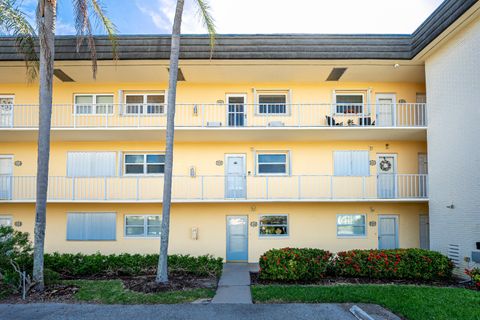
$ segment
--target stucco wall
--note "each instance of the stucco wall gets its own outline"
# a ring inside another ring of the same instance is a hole
[[[480,160],[479,138],[480,134],[480,22],[478,18],[427,59],[426,64],[427,92],[429,107],[428,149],[429,159],[431,248],[447,254],[451,245],[459,247],[459,274],[465,268],[474,265],[465,261],[475,249],[475,243],[480,241],[480,181],[478,171]],[[446,208],[453,204],[454,209]]]

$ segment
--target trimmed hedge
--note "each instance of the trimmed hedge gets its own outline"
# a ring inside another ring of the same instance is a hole
[[[395,250],[353,250],[338,253],[332,262],[332,268],[336,275],[348,277],[362,277],[380,279],[395,279],[422,280],[426,281],[443,280],[451,278],[454,265],[447,257],[437,252],[419,249],[399,249]]]
[[[449,258],[437,252],[419,249],[373,250],[355,250],[340,252],[334,256],[327,251],[316,249],[299,249],[286,248],[270,250],[260,257],[260,271],[259,278],[264,280],[285,281],[311,281],[320,279],[326,275],[335,276],[380,279],[398,279],[428,281],[446,280],[452,278],[453,264]]]
[[[284,248],[282,249],[273,249],[268,251],[260,257],[260,279],[270,280],[291,281],[309,281],[321,279],[326,275],[327,269],[332,256],[330,252],[319,249],[310,249]]]
[[[90,255],[80,254],[66,254],[54,253],[52,254],[45,254],[45,268],[58,273],[63,277],[82,277],[105,276],[131,276],[149,274],[155,274],[158,262],[158,254],[146,254],[148,255],[135,254],[103,255],[99,253]],[[195,257],[187,255],[172,255],[168,257],[169,272],[190,274],[198,276],[220,276],[223,265],[222,258],[215,258],[209,255]]]

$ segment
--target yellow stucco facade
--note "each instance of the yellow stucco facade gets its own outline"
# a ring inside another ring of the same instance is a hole
[[[424,128],[390,128],[377,131],[373,128],[347,127],[348,115],[343,117],[345,127],[302,130],[301,122],[315,118],[323,120],[332,107],[335,92],[361,92],[364,96],[364,104],[375,105],[379,94],[394,94],[395,102],[414,104],[425,89],[423,81],[353,82],[231,82],[224,82],[179,82],[177,100],[178,104],[189,104],[188,108],[177,107],[177,118],[194,128],[198,123],[195,105],[221,105],[208,121],[225,122],[227,109],[221,106],[231,94],[246,96],[245,104],[257,104],[258,92],[286,92],[290,110],[286,115],[270,117],[270,121],[280,121],[285,128],[271,128],[264,122],[250,135],[241,135],[250,128],[236,128],[235,132],[216,128],[196,128],[175,143],[174,166],[174,201],[172,209],[170,252],[195,255],[210,254],[228,259],[227,216],[242,216],[247,218],[247,260],[254,263],[262,253],[273,247],[317,247],[335,251],[357,248],[379,248],[379,218],[386,216],[396,216],[397,247],[420,247],[421,217],[429,214],[426,195],[417,192],[427,184],[416,177],[403,177],[408,191],[392,199],[378,198],[378,155],[396,156],[395,174],[407,176],[421,173],[419,156],[427,153]],[[111,115],[84,115],[75,119],[72,115],[75,94],[111,94],[115,105],[123,103],[126,93],[167,93],[167,83],[142,83],[136,82],[62,83],[56,79],[54,87],[54,104],[52,125],[58,132],[53,135],[50,160],[50,191],[53,195],[47,209],[46,252],[154,253],[159,249],[159,238],[126,237],[126,215],[161,215],[161,192],[163,187],[161,175],[153,175],[147,184],[141,185],[144,181],[118,180],[125,175],[125,153],[164,153],[164,129],[149,127],[164,123],[165,117],[146,116],[143,129],[134,126],[140,122],[125,120],[116,106]],[[0,83],[0,96],[14,96],[13,128],[0,129],[0,156],[10,156],[13,179],[11,197],[0,200],[0,217],[10,217],[13,225],[20,230],[33,233],[34,217],[34,180],[30,179],[36,172],[36,124],[37,84]],[[97,241],[81,241],[67,240],[68,213],[115,212],[115,240]],[[73,181],[68,176],[67,158],[70,152],[115,152],[114,177]],[[335,151],[365,151],[368,155],[368,175],[339,178],[334,175],[334,155]],[[245,156],[246,196],[234,199],[225,196],[228,155]],[[286,173],[280,176],[259,175],[257,154],[280,152],[287,154]],[[360,236],[337,236],[337,215],[364,215],[364,234]],[[281,237],[259,235],[261,215],[286,215],[288,232]],[[254,113],[246,121],[253,125],[265,117]],[[97,120],[106,118],[109,122],[103,128]],[[235,74],[245,77],[237,65]],[[84,189],[78,196],[79,181]],[[210,134],[196,140],[206,131]]]

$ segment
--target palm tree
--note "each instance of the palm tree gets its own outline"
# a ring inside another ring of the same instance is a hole
[[[55,51],[54,41],[55,37],[55,28],[57,0],[38,0],[36,20],[37,24],[40,56],[39,61],[39,121],[36,196],[36,211],[34,231],[34,253],[33,280],[38,291],[44,291],[44,249],[49,166],[50,146],[50,135],[52,104],[54,61]],[[91,55],[93,77],[96,78],[97,66],[95,44],[90,17],[92,13],[94,18],[98,20],[100,25],[104,28],[112,43],[113,58],[116,59],[116,28],[104,13],[104,9],[99,0],[72,0],[74,5],[75,26],[77,34],[77,49],[78,51],[86,36]],[[25,58],[29,62],[29,53],[35,52],[33,39],[34,33],[23,14],[15,4],[15,0],[0,0],[8,12],[2,14],[0,20],[1,26],[9,30],[20,39],[16,42],[25,45],[19,48],[21,52],[26,53]]]
[[[162,207],[162,222],[161,231],[160,252],[157,271],[156,282],[164,284],[168,282],[168,249],[170,220],[173,161],[174,126],[176,97],[180,49],[180,41],[181,27],[184,4],[185,0],[177,0],[176,8],[172,31],[169,76],[169,91],[167,105],[166,149],[165,156],[164,189]],[[198,7],[198,13],[208,31],[210,37],[211,57],[213,52],[213,48],[215,43],[215,28],[214,21],[210,13],[210,8],[208,4],[205,0],[193,0]]]

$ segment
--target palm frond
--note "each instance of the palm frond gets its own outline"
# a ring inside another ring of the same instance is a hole
[[[30,82],[37,78],[39,66],[38,61],[38,56],[35,50],[35,31],[28,21],[24,12],[22,12],[16,4],[16,0],[0,0],[0,32],[3,33],[14,36],[16,39],[16,49],[24,58],[27,74],[27,78]]]
[[[197,3],[198,9],[198,15],[201,20],[202,20],[204,26],[207,30],[209,34],[210,40],[210,47],[211,49],[210,54],[210,58],[212,58],[215,45],[216,30],[215,23],[215,22],[212,15],[211,14],[211,9],[207,1],[205,0],[195,0],[196,5]]]
[[[99,0],[90,0],[94,10],[95,16],[98,20],[99,24],[104,30],[107,34],[112,46],[113,59],[116,60],[118,59],[118,53],[117,49],[118,45],[117,40],[117,29],[114,23],[109,19],[107,15],[104,7]]]

